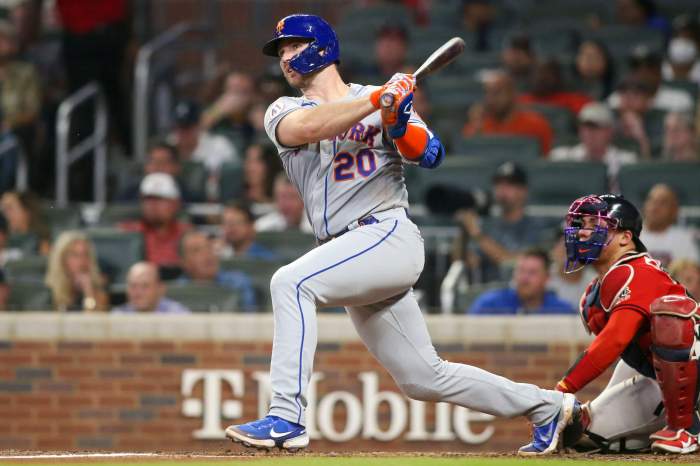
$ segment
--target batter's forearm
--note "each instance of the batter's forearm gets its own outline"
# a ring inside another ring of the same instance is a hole
[[[292,147],[332,138],[346,131],[373,112],[377,111],[367,96],[353,101],[327,103],[311,108],[306,108],[300,111],[292,113],[283,119],[278,128],[278,137],[283,144]]]

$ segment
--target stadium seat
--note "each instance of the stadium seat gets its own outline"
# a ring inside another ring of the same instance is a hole
[[[7,241],[7,247],[13,249],[21,249],[24,254],[31,255],[38,253],[39,239],[37,235],[33,233],[24,233],[20,234],[10,234]]]
[[[453,149],[454,154],[453,157],[457,154],[461,156],[478,157],[487,158],[501,162],[509,160],[524,162],[539,159],[541,152],[539,143],[536,139],[524,136],[474,136],[464,137],[455,143]]]
[[[259,232],[257,235],[257,242],[276,253],[285,259],[291,261],[296,259],[310,250],[316,245],[314,235],[297,231],[284,231],[282,232]]]
[[[575,199],[581,196],[592,193],[601,193],[607,191],[607,172],[605,164],[593,162],[562,162],[536,161],[525,166],[528,174],[529,196],[529,203],[547,205],[568,205]]]
[[[672,187],[678,194],[681,205],[690,206],[700,206],[700,163],[686,162],[641,162],[637,164],[622,166],[618,178],[622,194],[640,208],[650,188],[657,183],[665,183]]]
[[[206,167],[200,162],[190,160],[182,163],[182,169],[181,173],[178,177],[183,186],[192,197],[204,201],[206,198],[206,184],[208,176]]]
[[[167,283],[167,287],[166,296],[184,305],[194,312],[234,312],[239,310],[239,296],[237,292],[225,287],[214,285],[210,285],[190,283],[181,284],[177,283]]]
[[[42,208],[42,213],[47,222],[51,232],[51,234],[54,238],[59,235],[62,231],[77,229],[81,226],[81,211],[79,205],[74,205],[61,208],[54,205],[44,205]]]
[[[453,157],[449,156],[437,170],[415,169],[416,175],[408,186],[411,197],[421,203],[425,203],[426,195],[430,188],[437,186],[450,187],[460,189],[480,189],[488,192],[491,187],[491,179],[501,161],[501,160],[478,157]]]
[[[34,282],[14,281],[9,283],[10,291],[7,306],[9,310],[16,311],[47,311],[52,309],[51,302],[52,301],[50,290],[41,282]]]
[[[623,61],[626,60],[636,46],[643,45],[654,52],[663,53],[664,49],[664,38],[662,33],[656,29],[641,27],[635,27],[616,25],[607,25],[593,31],[588,31],[584,34],[584,38],[596,39],[601,41],[607,45],[612,56],[617,60]]]
[[[287,263],[287,261],[263,261],[258,259],[240,258],[233,258],[233,259],[221,261],[221,270],[234,270],[246,273],[251,279],[256,290],[256,295],[259,308],[260,311],[267,311],[271,310],[270,286],[270,280],[273,274],[281,267]]]
[[[142,234],[137,232],[127,232],[116,229],[106,228],[87,229],[86,233],[95,246],[98,261],[103,273],[107,274],[111,282],[116,283],[124,283],[129,267],[136,262],[143,260],[144,256],[144,243]]]
[[[534,111],[543,116],[548,122],[555,134],[555,137],[559,140],[575,134],[576,130],[575,116],[571,111],[565,108],[558,106],[543,104],[536,104],[527,104],[526,108]]]
[[[8,281],[17,282],[25,282],[42,283],[44,279],[47,268],[47,258],[43,256],[25,256],[18,260],[7,262],[4,269],[6,273]]]
[[[238,163],[229,162],[222,164],[220,171],[219,184],[219,198],[221,202],[231,201],[229,200],[239,199],[243,192],[244,186],[242,165]]]
[[[141,212],[141,208],[139,204],[116,204],[112,203],[105,206],[100,215],[98,222],[100,226],[111,227],[116,225],[121,222],[139,219]]]

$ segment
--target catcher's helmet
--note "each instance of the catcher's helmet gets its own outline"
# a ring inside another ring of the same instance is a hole
[[[573,270],[579,266],[588,264],[596,260],[607,243],[607,234],[609,229],[622,230],[629,230],[632,234],[635,247],[638,252],[646,252],[646,248],[639,238],[642,228],[642,216],[636,207],[622,196],[610,194],[603,195],[590,195],[579,198],[572,203],[566,216],[565,241],[567,256],[567,271]],[[596,217],[600,220],[594,228],[590,237],[585,241],[580,240],[578,232],[583,226],[582,219],[585,215]]]
[[[339,45],[337,37],[331,26],[319,16],[303,14],[294,14],[286,17],[278,22],[273,38],[265,44],[262,50],[265,55],[278,57],[278,43],[283,39],[291,38],[300,39],[311,39],[311,44],[301,52],[292,58],[289,62],[291,68],[303,75],[320,70],[332,63],[339,63]]]

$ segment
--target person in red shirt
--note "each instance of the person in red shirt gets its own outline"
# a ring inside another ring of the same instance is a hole
[[[544,104],[564,108],[577,115],[586,104],[592,101],[590,97],[582,93],[578,92],[569,91],[565,89],[564,81],[562,75],[561,67],[558,61],[554,59],[549,60],[536,64],[532,77],[532,92],[523,94],[518,97],[518,102],[522,104]]]
[[[517,93],[513,79],[507,73],[500,71],[494,71],[486,75],[484,79],[484,86],[485,96],[483,104],[475,104],[469,112],[469,120],[463,128],[463,134],[467,136],[478,135],[516,135],[529,136],[535,138],[539,141],[542,154],[550,153],[553,137],[553,132],[547,120],[534,111],[524,110],[517,106]]]
[[[586,429],[589,438],[601,448],[623,449],[648,447],[650,439],[652,450],[667,453],[685,454],[698,450],[698,436],[700,425],[697,409],[698,389],[698,363],[696,326],[698,305],[687,293],[685,288],[669,276],[656,260],[649,256],[639,237],[642,227],[642,218],[635,206],[621,196],[611,195],[591,195],[576,200],[571,206],[566,219],[565,240],[567,251],[567,270],[577,270],[590,263],[599,274],[588,286],[581,300],[580,311],[585,328],[596,337],[556,386],[557,390],[567,393],[576,393],[599,376],[617,360],[621,359],[607,388],[593,401],[585,405],[576,427]]]
[[[180,195],[176,182],[171,175],[163,173],[155,173],[145,176],[141,183],[140,189],[142,216],[141,220],[120,223],[119,227],[124,230],[141,232],[144,236],[146,261],[154,263],[163,268],[174,268],[180,266],[179,246],[182,235],[190,229],[190,225],[176,219],[181,208]]]

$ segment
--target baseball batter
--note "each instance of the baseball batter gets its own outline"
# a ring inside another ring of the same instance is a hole
[[[264,46],[263,53],[277,57],[288,83],[301,90],[302,97],[282,97],[270,105],[265,116],[265,129],[278,150],[286,172],[302,196],[320,246],[275,273],[270,284],[275,325],[271,365],[272,402],[267,418],[226,428],[227,437],[246,445],[265,448],[278,447],[291,450],[307,447],[309,440],[305,430],[306,393],[317,342],[316,308],[344,305],[363,341],[406,395],[417,400],[450,402],[485,413],[508,417],[524,415],[535,425],[533,442],[520,449],[521,454],[545,454],[556,450],[560,433],[579,407],[574,396],[514,382],[472,366],[447,362],[437,356],[412,289],[424,266],[424,246],[418,227],[406,216],[408,204],[402,165],[408,161],[427,169],[438,167],[444,155],[443,145],[411,108],[415,81],[411,75],[397,74],[382,87],[346,84],[338,74],[339,47],[335,32],[322,18],[310,15],[291,15],[279,21],[273,39]],[[380,95],[392,93],[394,106],[380,109]]]

